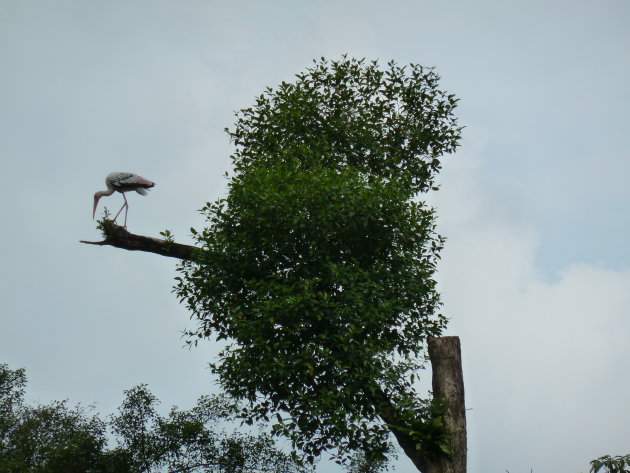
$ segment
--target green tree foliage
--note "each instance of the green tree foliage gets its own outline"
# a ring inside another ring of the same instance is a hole
[[[10,370],[7,365],[0,364],[0,471],[8,473],[86,473],[102,471],[102,450],[105,444],[105,424],[96,416],[91,416],[86,410],[79,407],[70,408],[65,402],[55,402],[49,405],[29,406],[24,404],[23,400],[26,377],[23,370]]]
[[[0,449],[4,450],[10,442],[8,437],[12,427],[18,422],[17,413],[23,402],[24,392],[23,388],[26,382],[26,376],[23,369],[11,370],[4,364],[0,364]]]
[[[258,97],[253,107],[239,111],[235,127],[228,132],[236,146],[228,196],[203,208],[209,226],[201,231],[192,230],[201,249],[194,262],[183,262],[176,290],[199,323],[189,334],[191,344],[213,336],[228,343],[213,368],[226,392],[249,403],[244,416],[248,421],[273,419],[275,432],[287,435],[311,462],[325,450],[338,449],[342,458],[355,449],[382,458],[389,452],[389,427],[380,420],[379,411],[393,406],[407,433],[416,435],[419,447],[426,438],[444,438],[426,432],[432,421],[423,415],[431,410],[414,389],[414,377],[423,362],[426,337],[440,335],[446,320],[436,313],[440,303],[433,277],[443,240],[435,232],[435,212],[413,197],[432,188],[442,155],[456,150],[461,131],[452,113],[457,100],[439,89],[435,71],[416,65],[401,68],[392,62],[383,70],[377,63],[344,58],[339,61],[318,61],[292,83],[284,83]]]
[[[318,61],[292,83],[283,82],[276,90],[269,89],[257,99],[254,106],[240,111],[234,128],[228,132],[237,148],[233,158],[236,173],[248,172],[252,167],[271,167],[288,162],[302,170],[324,167],[337,170],[351,168],[379,181],[404,183],[416,192],[428,190],[441,166],[440,157],[457,149],[461,131],[453,114],[457,101],[456,97],[438,89],[439,77],[432,69],[413,64],[401,68],[391,61],[383,71],[377,63],[343,58],[339,61]]]
[[[383,455],[374,455],[375,452],[369,452],[357,450],[350,457],[346,462],[346,469],[347,473],[381,473],[389,469],[389,458]],[[395,452],[390,452],[391,456],[396,457]]]
[[[158,401],[145,385],[139,385],[125,392],[125,398],[117,414],[106,421],[80,407],[70,408],[66,402],[55,402],[49,405],[29,406],[23,402],[26,379],[23,370],[10,370],[6,365],[0,364],[0,471],[4,473],[149,473],[153,472],[230,473],[297,473],[307,471],[277,448],[268,433],[247,434],[243,433],[226,433],[225,423],[235,419],[237,407],[220,396],[202,397],[194,408],[185,412],[173,407],[167,416],[160,416],[156,409]],[[113,434],[116,446],[107,449],[107,430]]]
[[[19,419],[11,433],[12,448],[11,453],[17,460],[8,471],[42,473],[79,473],[100,471],[102,467],[102,450],[105,444],[105,424],[99,418],[78,407],[71,408],[64,402],[55,402],[49,405],[31,406],[24,407],[20,413]]]
[[[234,420],[238,409],[223,396],[203,396],[193,409],[185,412],[173,407],[167,416],[159,416],[156,409],[158,401],[144,384],[125,391],[126,397],[117,415],[112,418],[111,424],[119,442],[118,452],[125,452],[132,471],[148,472],[153,471],[205,471],[215,473],[236,473],[261,471],[283,473],[304,471],[289,456],[276,449],[268,433],[251,434],[237,433],[227,434],[221,424]]]
[[[614,456],[606,455],[591,461],[591,473],[597,473],[601,472],[610,473],[630,473],[630,454],[622,456]]]

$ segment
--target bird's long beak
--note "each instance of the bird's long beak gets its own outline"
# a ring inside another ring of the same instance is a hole
[[[95,195],[94,197],[93,214],[93,219],[95,218],[95,214],[100,197],[100,196]]]

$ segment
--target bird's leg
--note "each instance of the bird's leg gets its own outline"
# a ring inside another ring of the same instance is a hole
[[[125,202],[118,212],[112,221],[113,222],[115,222],[118,216],[124,207],[125,207],[126,203]]]
[[[124,207],[125,209],[125,219],[124,228],[126,229],[127,212],[128,206],[128,205],[125,194],[123,192],[122,194],[124,199],[124,203],[116,215],[113,220],[114,223],[121,212]]]
[[[125,206],[125,219],[124,226],[125,230],[127,228],[126,223],[127,221],[128,205],[125,194],[123,192],[123,197],[125,201],[124,208]]]

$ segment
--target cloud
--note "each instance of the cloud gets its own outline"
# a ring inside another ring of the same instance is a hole
[[[567,266],[556,275],[549,274],[536,263],[542,230],[531,227],[526,220],[508,216],[510,207],[519,207],[518,192],[487,190],[480,184],[484,166],[479,158],[461,153],[443,174],[444,195],[434,199],[442,222],[441,229],[448,238],[439,275],[445,314],[451,318],[450,333],[461,336],[467,392],[471,471],[529,471],[542,472],[587,470],[589,460],[601,455],[627,453],[628,433],[630,378],[626,375],[630,351],[627,336],[630,331],[630,268],[615,270],[579,262]]]

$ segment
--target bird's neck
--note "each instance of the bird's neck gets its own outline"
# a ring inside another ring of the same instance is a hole
[[[107,190],[99,191],[95,193],[95,197],[109,196],[113,194],[116,191],[113,189],[109,189]]]

